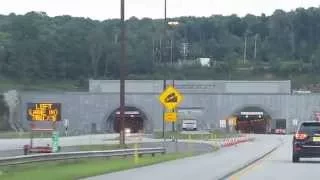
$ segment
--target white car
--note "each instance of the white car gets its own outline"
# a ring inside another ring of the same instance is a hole
[[[182,123],[182,130],[197,130],[197,120],[183,120]]]

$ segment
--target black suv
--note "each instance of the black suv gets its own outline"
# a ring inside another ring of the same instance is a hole
[[[300,124],[298,129],[296,133],[293,138],[293,145],[292,162],[299,162],[300,157],[305,158],[307,158],[320,157],[320,122],[312,121],[305,121]]]

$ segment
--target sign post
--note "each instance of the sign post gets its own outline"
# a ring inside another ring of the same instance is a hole
[[[182,102],[183,98],[182,94],[176,89],[172,86],[168,86],[161,94],[159,97],[159,100],[164,106],[167,110],[164,115],[164,118],[166,122],[172,123],[177,121],[177,113],[175,110],[178,105]]]
[[[68,119],[64,119],[65,135],[66,136],[68,136],[68,132],[69,120]]]
[[[172,86],[169,86],[160,94],[159,99],[160,103],[166,108],[166,110],[164,114],[164,120],[168,123],[175,123],[177,120],[177,111],[174,110],[179,106],[183,99],[183,97],[181,93],[176,89]],[[174,131],[174,126],[173,129]]]

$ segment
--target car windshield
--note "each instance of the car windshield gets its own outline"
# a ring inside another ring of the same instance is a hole
[[[300,128],[300,132],[308,133],[309,134],[320,133],[320,123],[316,122],[314,123],[303,123]]]

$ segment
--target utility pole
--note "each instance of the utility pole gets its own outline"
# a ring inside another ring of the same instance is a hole
[[[186,61],[186,59],[188,51],[189,43],[185,43],[187,42],[183,43],[182,42],[182,46],[183,56],[184,57],[183,61]]]
[[[152,43],[152,60],[154,64],[155,62],[155,41],[153,38]]]
[[[126,35],[125,28],[126,30],[125,23],[125,0],[121,0],[121,49],[120,68],[120,144],[121,146],[125,145],[124,123],[125,119],[124,113],[125,109],[125,71],[126,51]]]
[[[167,0],[164,0],[164,23],[163,32],[163,36],[164,38],[166,34],[167,20]],[[163,122],[162,137],[165,138],[165,109],[163,106]],[[163,83],[163,92],[166,88],[166,78],[164,78]],[[162,54],[162,49],[163,51],[161,44],[161,38],[160,41],[160,54]],[[160,55],[160,56],[162,60],[162,55]],[[161,62],[162,64],[162,61]]]
[[[172,122],[172,132],[175,132],[175,122]],[[175,81],[173,78],[172,82],[172,86],[175,87]],[[176,112],[176,109],[173,109],[173,112]]]
[[[171,47],[170,45],[171,49],[171,64],[173,67],[173,38],[171,41]]]
[[[167,20],[167,0],[164,0],[164,28],[163,30],[164,38],[166,41],[166,35],[168,23]],[[165,118],[164,120],[165,109],[163,109],[163,137],[165,137]],[[173,42],[171,39],[171,65],[173,65]],[[164,83],[163,90],[167,89],[166,88],[166,80],[164,79],[163,85]],[[175,124],[176,123],[172,122],[172,130],[175,131]],[[172,82],[172,86],[175,87],[175,84],[173,79]],[[172,111],[175,112],[175,110]]]
[[[257,40],[258,34],[256,34],[255,37],[254,50],[254,59],[256,59],[257,55]]]
[[[186,52],[187,44],[185,43],[183,43],[183,50],[184,62],[186,59]]]
[[[160,48],[160,53],[159,64],[162,63],[162,49],[163,51],[162,46],[162,37],[161,37],[159,42]]]
[[[243,64],[247,63],[246,62],[246,55],[247,51],[246,53],[247,45],[247,35],[245,35],[245,42],[244,47],[244,51]]]

